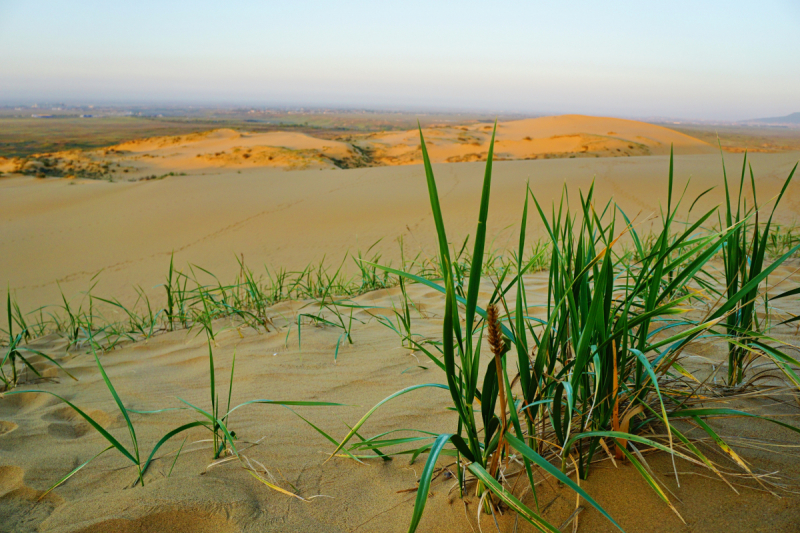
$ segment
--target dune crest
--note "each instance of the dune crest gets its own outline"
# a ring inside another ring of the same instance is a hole
[[[709,153],[714,150],[709,144],[681,133],[659,126],[631,120],[577,115],[563,115],[498,123],[494,155],[496,160],[515,160],[575,157],[600,157],[662,155],[668,153],[673,144],[677,154],[690,154]],[[427,128],[422,131],[429,144],[428,149],[433,162],[465,162],[486,160],[492,129],[491,124],[476,124],[469,126],[450,126]],[[375,134],[367,138],[374,152],[373,158],[384,165],[415,164],[422,162],[417,131]]]
[[[215,172],[223,169],[281,168],[287,170],[325,169],[420,164],[422,160],[418,130],[385,132],[355,135],[351,134],[332,139],[315,137],[304,133],[280,131],[261,133],[240,132],[230,129],[218,129],[194,134],[139,139],[96,150],[84,151],[75,150],[0,161],[0,171],[45,176],[72,176],[92,178],[153,179],[177,173]],[[681,155],[710,153],[715,149],[705,142],[667,128],[633,120],[577,115],[562,115],[497,123],[496,160],[518,160],[587,157],[623,157],[668,154],[671,146]],[[482,161],[486,159],[493,126],[484,122],[457,126],[453,124],[423,128],[431,159],[434,163]]]

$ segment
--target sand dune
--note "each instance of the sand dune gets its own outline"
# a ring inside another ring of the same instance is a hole
[[[139,139],[98,150],[61,152],[20,159],[0,161],[0,172],[21,172],[43,176],[70,176],[113,179],[157,178],[172,173],[199,173],[221,169],[281,168],[287,170],[344,168],[417,164],[422,162],[418,131],[388,132],[365,135],[345,135],[340,140],[319,138],[296,132],[250,133],[222,129],[179,136]],[[672,144],[680,155],[711,153],[715,150],[707,143],[669,129],[641,122],[613,118],[566,115],[498,123],[495,160],[543,159],[579,157],[617,157],[667,154]],[[437,163],[482,161],[487,157],[492,125],[480,123],[471,125],[430,127],[423,130],[432,161]]]
[[[260,273],[262,265],[299,269],[326,256],[330,264],[383,238],[373,249],[387,261],[397,261],[397,237],[403,237],[408,254],[435,252],[435,237],[422,167],[411,166],[285,173],[279,168],[220,166],[205,175],[175,176],[160,181],[112,183],[95,180],[45,180],[17,176],[0,180],[0,280],[6,280],[25,312],[59,301],[61,291],[75,304],[96,280],[93,294],[134,304],[137,284],[158,303],[164,301],[163,282],[172,253],[179,268],[200,264],[227,282],[238,272],[235,253]],[[136,475],[120,455],[104,454],[54,492],[38,500],[54,481],[104,448],[104,440],[81,419],[50,396],[29,394],[0,398],[0,532],[96,533],[105,532],[406,532],[423,460],[373,461],[363,465],[341,458],[324,463],[333,446],[285,408],[257,405],[238,410],[230,422],[250,457],[266,468],[280,486],[295,488],[302,496],[323,496],[306,503],[269,490],[233,463],[211,466],[208,434],[194,427],[170,475],[180,441],[167,443],[149,474],[146,486],[128,489]],[[420,356],[400,347],[397,337],[371,317],[398,304],[397,288],[366,293],[354,301],[383,309],[357,310],[353,345],[344,345],[333,363],[338,331],[306,325],[300,347],[295,323],[303,302],[284,302],[268,310],[278,329],[256,332],[226,319],[216,321],[215,365],[219,376],[227,376],[235,350],[236,370],[232,404],[258,398],[336,401],[343,407],[297,408],[298,412],[338,439],[373,404],[403,387],[444,380],[437,368],[421,368]],[[628,532],[795,531],[800,514],[797,497],[741,488],[739,496],[702,470],[681,461],[681,488],[675,484],[668,457],[647,453],[647,463],[672,492],[686,525],[662,502],[630,464],[601,464],[582,485]],[[595,184],[598,203],[613,197],[644,231],[665,197],[668,156],[496,162],[488,228],[497,248],[514,244],[527,182],[545,207],[566,187],[576,203],[578,188]],[[203,337],[182,330],[124,345],[101,358],[127,408],[144,411],[178,407],[176,396],[208,408],[208,348]],[[51,368],[36,386],[60,394],[88,410],[102,426],[121,439],[127,439],[125,424],[86,348],[68,350],[59,335],[47,335],[30,346],[56,356],[78,382]],[[483,163],[435,164],[448,236],[456,244],[474,229],[484,167]],[[402,427],[438,432],[454,430],[456,422],[446,391],[408,396],[383,408],[366,427],[370,435]],[[453,533],[476,530],[477,498],[458,499],[453,480],[444,475],[435,480],[420,530]],[[197,159],[193,146],[257,147],[261,141],[234,132],[218,131],[167,144],[154,140],[124,145],[127,158],[159,153],[182,161]],[[722,201],[719,154],[676,157],[676,191],[692,178],[686,197],[690,199],[711,186],[719,187],[698,202],[695,213]],[[762,198],[775,196],[799,154],[756,154],[752,160]],[[428,287],[412,284],[408,294],[423,312],[414,312],[414,331],[433,337],[441,332],[442,297]],[[167,430],[193,420],[186,410],[171,411],[133,417],[145,454]],[[795,456],[742,446],[741,456],[761,472],[779,472],[795,481],[800,474]],[[547,519],[559,525],[575,511],[575,496],[568,489],[544,482],[537,493]],[[798,444],[789,432],[739,420],[713,421],[720,434]],[[693,371],[705,371],[725,360],[724,346],[700,344],[686,355]],[[281,133],[270,138],[287,150],[345,149],[340,144]],[[535,273],[526,278],[530,306],[547,301],[547,276]],[[790,223],[800,210],[800,186],[791,186],[776,218]],[[591,508],[581,513],[579,531],[611,532],[613,527]],[[511,149],[528,126],[502,128],[498,151]],[[800,283],[797,259],[783,265],[770,279]],[[502,531],[532,531],[508,512],[497,519]],[[669,134],[653,130],[648,150],[666,150]],[[760,404],[745,399],[724,405],[756,411]],[[796,410],[787,404],[780,420],[797,425]],[[528,221],[531,240],[543,231],[534,215]],[[493,283],[484,279],[479,301],[489,298]],[[775,334],[787,341],[797,338],[786,325]],[[740,155],[726,155],[729,170],[741,164]],[[797,302],[785,300],[785,310],[798,313]],[[483,517],[482,531],[495,528],[490,518]],[[466,132],[484,140],[484,131]],[[529,493],[523,501],[535,505]]]
[[[566,157],[593,157],[659,155],[668,154],[673,143],[678,154],[710,153],[713,149],[706,143],[666,128],[631,120],[575,115],[566,115],[498,123],[494,157],[499,160],[509,160]],[[492,131],[492,125],[479,124],[470,126],[429,128],[423,130],[433,162],[457,162],[480,161],[486,159]],[[422,163],[417,131],[395,133],[380,133],[368,137],[366,147],[374,151],[374,159],[388,165]]]
[[[321,139],[295,132],[241,133],[226,128],[208,132],[183,136],[154,138],[127,142],[105,150],[108,155],[117,155],[131,161],[143,161],[150,158],[149,166],[163,170],[178,169],[183,171],[207,168],[244,166],[251,167],[318,168],[334,168],[332,161],[346,160],[358,156],[352,146],[338,141]]]

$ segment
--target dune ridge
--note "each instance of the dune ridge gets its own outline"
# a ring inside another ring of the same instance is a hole
[[[69,176],[112,179],[151,179],[177,173],[202,173],[228,169],[279,168],[287,170],[327,169],[418,164],[422,161],[418,130],[342,135],[337,138],[322,138],[296,132],[248,133],[225,128],[194,134],[139,139],[96,150],[58,152],[33,156],[29,158],[0,159],[0,172],[19,173],[40,176]],[[668,154],[671,146],[681,155],[710,153],[715,149],[705,142],[667,128],[632,120],[576,115],[562,115],[497,123],[495,160],[518,160],[586,157],[623,157]],[[460,126],[446,125],[423,128],[431,159],[434,163],[485,161],[492,132],[492,124],[476,123]]]

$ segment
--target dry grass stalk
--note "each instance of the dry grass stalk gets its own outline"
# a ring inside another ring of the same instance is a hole
[[[488,341],[495,360],[497,375],[501,422],[500,433],[500,438],[498,444],[497,450],[492,459],[490,471],[493,477],[496,474],[501,454],[504,447],[504,435],[506,427],[506,403],[503,379],[504,374],[502,364],[502,357],[506,349],[503,339],[496,305],[492,304],[487,307]]]

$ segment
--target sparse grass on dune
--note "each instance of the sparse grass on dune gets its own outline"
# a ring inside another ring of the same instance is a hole
[[[135,484],[148,482],[148,468],[164,444],[194,427],[207,430],[211,465],[236,462],[262,483],[283,494],[303,499],[297,491],[281,488],[261,465],[251,462],[232,422],[232,413],[245,406],[334,407],[333,401],[255,399],[230,407],[237,359],[233,353],[226,391],[217,379],[214,355],[220,326],[270,332],[296,328],[299,349],[303,327],[314,326],[336,330],[335,361],[343,344],[355,342],[354,331],[367,315],[397,335],[401,345],[423,355],[444,373],[444,382],[424,382],[399,390],[374,405],[340,441],[295,413],[335,447],[330,458],[364,461],[427,454],[409,524],[410,533],[420,527],[433,478],[454,470],[453,491],[479,498],[478,512],[493,515],[511,511],[541,531],[557,532],[571,523],[577,529],[580,505],[561,528],[547,521],[536,490],[543,479],[556,479],[622,531],[620,525],[581,485],[601,461],[627,461],[670,509],[683,520],[666,485],[647,463],[646,452],[660,451],[672,458],[672,474],[680,485],[678,462],[699,466],[734,490],[743,478],[775,494],[783,488],[753,470],[707,420],[717,417],[740,417],[800,434],[799,429],[774,417],[718,405],[741,394],[770,401],[769,395],[798,395],[800,362],[774,333],[777,327],[800,319],[773,320],[772,301],[800,295],[800,287],[770,294],[768,276],[800,250],[800,237],[795,226],[777,227],[764,213],[775,210],[781,197],[756,204],[756,180],[750,169],[750,192],[745,185],[747,166],[734,193],[724,175],[725,204],[683,220],[678,214],[697,205],[675,190],[671,158],[665,206],[652,233],[640,232],[643,222],[629,217],[612,201],[598,203],[593,186],[571,201],[565,190],[559,204],[542,206],[529,185],[524,192],[518,245],[512,250],[497,250],[487,237],[492,175],[492,151],[487,159],[476,232],[456,245],[448,241],[437,185],[420,129],[429,198],[438,237],[438,257],[407,260],[401,240],[398,268],[383,264],[373,248],[345,257],[334,269],[322,261],[297,271],[266,269],[258,275],[238,256],[239,274],[228,284],[195,264],[180,270],[171,258],[164,284],[164,306],[153,305],[140,288],[136,304],[127,309],[118,299],[94,295],[96,281],[75,300],[62,295],[62,304],[24,313],[9,291],[6,302],[7,344],[0,368],[5,395],[33,392],[57,396],[107,440],[107,447],[62,477],[49,490],[65,482],[101,454],[114,449],[136,469]],[[136,416],[158,417],[160,412],[127,409],[103,368],[103,354],[126,342],[136,342],[176,329],[205,336],[208,348],[208,404],[179,400],[178,407],[193,418],[158,438],[146,458],[136,433]],[[77,405],[47,390],[21,390],[20,384],[45,378],[42,369],[52,365],[65,372],[57,358],[26,347],[32,339],[52,332],[64,337],[68,349],[89,351],[123,419],[131,441],[127,446]],[[368,436],[364,429],[384,404],[408,393],[407,401],[447,392],[452,403],[453,426],[434,433],[410,427]],[[429,287],[444,299],[441,336],[425,336],[414,330],[416,317],[425,314],[408,293],[411,283]],[[726,345],[728,362],[703,375],[685,362],[685,350],[700,342]],[[526,274],[546,271],[547,299],[541,306],[528,301]],[[396,287],[399,302],[383,309],[357,302],[357,295]],[[530,243],[526,234],[530,214],[546,230],[547,239]],[[294,317],[279,316],[275,304],[296,301]],[[771,371],[771,385],[760,385],[765,370],[755,370],[756,359]],[[360,274],[345,276],[343,262],[353,260]],[[103,312],[122,310],[124,321],[108,320]],[[489,280],[493,287],[487,299],[480,286]]]
[[[123,418],[130,437],[130,446],[124,445],[87,412],[69,400],[51,391],[30,389],[7,391],[5,395],[32,393],[51,395],[71,408],[104,438],[109,443],[106,447],[70,471],[39,496],[39,500],[72,477],[105,452],[115,449],[136,468],[136,479],[132,485],[145,484],[145,475],[161,447],[171,439],[193,428],[204,428],[212,434],[212,465],[224,463],[234,459],[251,475],[266,486],[280,493],[303,500],[299,494],[280,487],[262,464],[253,464],[243,452],[242,444],[230,426],[230,418],[233,412],[248,405],[270,405],[287,407],[293,412],[292,407],[338,406],[342,404],[330,402],[285,400],[255,399],[231,407],[231,397],[234,385],[235,351],[232,359],[226,404],[221,403],[218,392],[212,345],[214,334],[210,323],[206,329],[208,342],[210,409],[204,409],[178,397],[183,409],[195,414],[196,419],[169,431],[158,440],[146,458],[143,454],[132,417],[138,415],[152,416],[176,408],[167,408],[154,411],[138,411],[126,407],[105,371],[98,355],[101,344],[95,340],[92,329],[80,326],[104,382]],[[335,442],[331,437],[300,415],[295,414],[329,440]],[[9,350],[14,368],[13,356],[19,350],[13,342]],[[61,368],[59,364],[44,354],[30,350],[46,358]],[[6,387],[16,385],[16,373],[13,382],[6,380]],[[23,359],[37,376],[42,377],[32,365]],[[170,469],[170,474],[180,454],[179,449]]]
[[[334,356],[338,355],[340,341],[346,338],[352,344],[353,309],[372,309],[349,301],[350,296],[394,286],[400,281],[376,267],[368,266],[359,252],[350,258],[360,267],[361,277],[345,277],[340,266],[332,274],[324,260],[295,272],[265,270],[265,274],[257,278],[241,257],[236,257],[241,271],[232,284],[224,284],[211,272],[196,265],[189,265],[186,273],[176,269],[172,257],[164,285],[166,306],[155,310],[142,288],[136,287],[137,301],[127,308],[117,298],[105,298],[93,294],[97,280],[74,300],[61,293],[62,304],[24,314],[8,290],[7,303],[8,345],[0,365],[0,378],[6,396],[31,392],[52,395],[66,404],[103,436],[109,445],[66,474],[42,494],[41,499],[104,453],[115,449],[137,469],[136,484],[145,484],[145,473],[166,441],[198,426],[211,432],[212,466],[236,459],[251,475],[273,490],[301,499],[301,495],[280,487],[263,465],[254,464],[243,454],[235,432],[229,428],[231,413],[247,405],[278,405],[289,408],[299,406],[312,407],[341,405],[331,402],[256,399],[231,407],[231,395],[234,384],[235,353],[232,360],[227,403],[219,399],[213,352],[216,337],[215,320],[226,318],[233,327],[245,327],[268,332],[277,328],[268,309],[277,303],[288,300],[301,300],[307,302],[297,316],[298,344],[303,321],[318,326],[332,326],[342,330]],[[164,410],[142,412],[126,408],[106,374],[98,354],[113,350],[122,343],[140,341],[177,328],[184,328],[189,333],[205,333],[208,343],[210,410],[180,399],[182,409],[195,413],[198,420],[184,424],[166,433],[153,447],[146,459],[141,453],[132,415],[153,416]],[[40,369],[46,365],[53,365],[74,379],[55,358],[26,346],[26,342],[49,333],[56,333],[66,340],[66,350],[87,350],[92,353],[99,371],[127,426],[131,443],[125,446],[84,410],[63,397],[46,390],[14,389],[21,381],[34,382],[45,378]],[[423,275],[430,275],[436,270],[418,255],[414,261],[402,263]],[[123,321],[108,321],[99,308],[103,303],[108,310],[120,309],[127,318]],[[330,442],[336,444],[336,440],[299,414],[294,413]],[[510,259],[497,255],[492,261],[499,266]],[[20,367],[34,375],[20,376]],[[470,258],[462,253],[462,261],[468,262]],[[344,308],[351,310],[348,317],[343,312]],[[374,263],[380,255],[371,255]],[[200,280],[203,274],[211,282]]]
[[[155,307],[141,287],[133,287],[137,298],[128,308],[118,298],[100,296],[94,292],[99,274],[94,276],[88,289],[72,297],[61,294],[61,303],[23,312],[9,289],[7,321],[12,330],[0,328],[7,344],[14,331],[26,342],[50,333],[61,335],[68,341],[68,348],[87,346],[88,331],[92,331],[93,342],[104,350],[110,350],[122,343],[148,339],[154,335],[180,328],[198,332],[208,330],[212,321],[222,318],[236,319],[235,327],[249,327],[259,331],[270,331],[276,329],[268,309],[278,303],[286,301],[304,301],[303,312],[298,315],[297,328],[304,323],[338,327],[348,338],[353,319],[345,314],[345,310],[365,308],[352,305],[351,298],[371,291],[394,287],[401,283],[400,279],[374,266],[380,259],[380,254],[364,255],[370,253],[372,246],[365,252],[358,251],[345,257],[333,272],[324,258],[297,271],[264,267],[262,275],[254,272],[242,257],[235,257],[240,272],[231,283],[224,283],[210,271],[197,265],[188,265],[186,269],[178,269],[171,257],[163,285],[165,297],[161,307]],[[401,267],[423,278],[435,278],[439,273],[432,259],[417,254],[413,260],[403,259]],[[514,254],[493,250],[487,252],[484,262],[487,273],[500,274],[515,260]],[[464,241],[458,249],[454,248],[456,274],[463,278],[473,261]],[[537,242],[526,252],[536,259],[534,270],[544,267],[541,251],[547,243]],[[348,259],[357,266],[359,275],[347,276],[342,267]],[[115,311],[121,311],[125,319],[113,320],[108,317]]]

